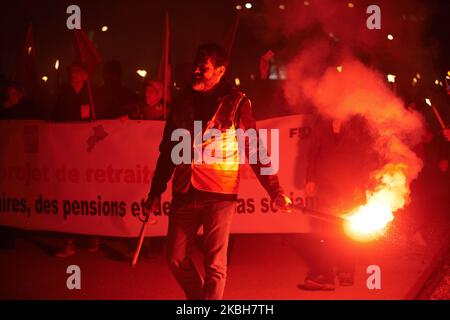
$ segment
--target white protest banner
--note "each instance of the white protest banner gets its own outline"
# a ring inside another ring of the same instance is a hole
[[[39,121],[0,121],[0,225],[32,230],[43,230],[82,234],[92,234],[108,236],[138,236],[141,223],[138,217],[142,212],[141,202],[147,194],[159,152],[158,148],[162,135],[164,121],[123,121],[115,120],[90,123],[50,123]],[[305,232],[309,230],[308,218],[297,212],[289,214],[276,211],[271,205],[269,197],[258,181],[248,165],[242,165],[239,198],[232,228],[232,233],[284,233]],[[310,205],[304,193],[306,162],[312,118],[304,114],[258,121],[258,128],[279,128],[280,140],[279,175],[281,184],[287,193],[296,203]],[[170,183],[162,199],[163,205],[161,215],[152,217],[158,222],[147,229],[147,236],[160,236],[166,234],[171,195]]]

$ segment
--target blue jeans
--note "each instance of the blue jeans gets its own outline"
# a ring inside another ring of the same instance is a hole
[[[217,300],[222,299],[227,275],[227,253],[229,234],[233,215],[236,208],[236,202],[213,199],[197,199],[191,196],[175,195],[172,200],[167,239],[167,262],[177,281],[184,291],[187,299],[192,300]],[[203,278],[193,264],[191,257],[197,232],[202,224],[204,235],[204,256],[205,277]]]

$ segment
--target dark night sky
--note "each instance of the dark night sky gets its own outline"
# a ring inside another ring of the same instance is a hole
[[[94,41],[103,56],[104,60],[115,59],[122,61],[126,74],[133,76],[138,68],[145,68],[153,74],[157,71],[161,50],[164,13],[167,9],[170,13],[171,35],[171,59],[175,64],[191,63],[196,47],[202,42],[221,41],[232,23],[236,12],[232,1],[184,1],[98,0],[93,1],[76,1],[72,3],[81,6],[82,20],[82,28],[89,32],[94,30]],[[14,62],[23,43],[28,22],[33,22],[40,73],[50,72],[56,59],[60,58],[63,65],[69,63],[73,56],[71,39],[65,26],[67,17],[66,10],[68,1],[30,1],[18,0],[2,10],[1,44],[3,48],[1,58],[1,71],[11,73]],[[110,28],[107,32],[99,32],[104,24]]]
[[[135,71],[141,68],[148,69],[153,76],[157,70],[161,51],[162,33],[165,10],[170,11],[171,37],[171,61],[177,65],[190,65],[197,46],[204,42],[221,42],[232,23],[236,12],[235,5],[245,1],[229,0],[200,0],[188,1],[101,0],[81,1],[49,0],[35,1],[15,0],[8,3],[2,2],[0,26],[0,72],[9,75],[15,67],[17,57],[23,43],[28,22],[33,22],[40,74],[52,75],[54,62],[59,58],[63,68],[73,59],[71,38],[65,26],[67,17],[66,8],[70,3],[80,5],[82,12],[82,26],[87,32],[94,31],[94,41],[103,56],[104,60],[119,59],[123,64],[127,81],[139,81]],[[253,10],[246,10],[242,19],[235,46],[232,73],[247,77],[258,70],[258,57],[267,50],[284,42],[276,40],[267,40],[264,33],[267,29],[267,13],[279,3],[285,3],[289,1],[268,0],[253,1]],[[430,1],[431,14],[426,30],[427,41],[440,43],[439,52],[436,63],[444,70],[449,67],[446,59],[450,51],[443,40],[448,39],[449,1]],[[104,24],[110,29],[106,32],[99,31]],[[340,1],[345,5],[347,1]]]

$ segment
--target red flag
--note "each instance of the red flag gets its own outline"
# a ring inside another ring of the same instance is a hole
[[[226,50],[228,57],[229,60],[231,60],[231,55],[235,40],[239,25],[240,21],[241,14],[237,13],[236,17],[234,22],[228,31],[225,37],[224,42],[224,49]]]
[[[161,57],[158,75],[158,79],[163,85],[163,105],[164,119],[166,119],[167,106],[167,102],[171,100],[170,93],[171,71],[171,67],[169,63],[170,38],[169,21],[169,15],[166,11],[165,22],[165,29],[163,43],[163,49]]]
[[[30,23],[28,27],[25,42],[20,55],[19,62],[14,75],[13,80],[18,82],[22,84],[29,95],[33,95],[37,85],[37,74],[36,51],[35,44],[33,36],[32,24]]]
[[[73,34],[74,36],[74,47],[77,61],[80,62],[86,66],[88,73],[92,74],[96,71],[101,64],[102,58],[100,54],[86,34],[82,29],[75,29]]]
[[[274,52],[272,50],[268,50],[264,55],[260,57],[260,65],[259,63],[260,76],[261,80],[265,80],[267,79],[269,75],[270,61],[274,56]]]
[[[98,68],[101,65],[102,59],[100,54],[86,34],[82,29],[75,29],[73,34],[74,36],[74,47],[76,54],[78,63],[79,61],[86,66],[88,74],[93,74]],[[91,111],[90,115],[92,120],[96,119],[95,107],[90,83],[89,78],[86,82],[90,101]]]

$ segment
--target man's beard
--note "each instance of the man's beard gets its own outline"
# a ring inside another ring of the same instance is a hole
[[[192,84],[192,86],[193,90],[198,91],[203,91],[201,92],[207,91],[213,88],[217,82],[217,80],[216,78],[206,79],[202,77],[194,77]]]
[[[207,87],[206,80],[202,78],[195,78],[193,79],[192,88],[196,91],[205,91],[206,87]]]

